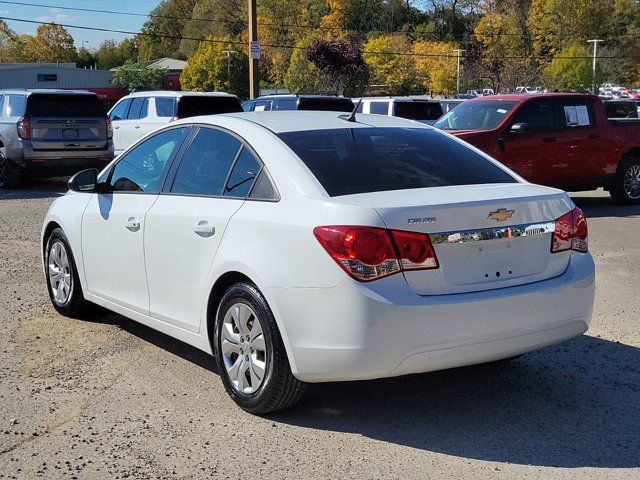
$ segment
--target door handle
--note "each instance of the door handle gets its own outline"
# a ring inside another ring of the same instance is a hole
[[[209,225],[207,221],[202,221],[193,227],[193,231],[198,235],[202,237],[209,237],[215,235],[215,226]]]
[[[557,141],[555,137],[546,137],[541,140],[545,143],[555,143]]]
[[[133,232],[138,231],[140,228],[140,222],[134,217],[130,217],[125,223],[125,228]]]
[[[137,129],[141,128],[141,126],[139,125],[135,125],[134,128]]]
[[[115,129],[119,129],[121,127],[118,125],[113,125],[114,130]]]

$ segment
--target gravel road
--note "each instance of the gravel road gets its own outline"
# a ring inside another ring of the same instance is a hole
[[[591,248],[598,267],[596,311],[591,330],[582,337],[525,356],[509,364],[480,366],[378,381],[313,385],[297,408],[262,419],[242,412],[226,397],[210,356],[106,310],[83,322],[58,316],[49,304],[39,262],[39,235],[42,219],[52,199],[66,190],[63,180],[44,180],[30,183],[25,190],[0,193],[0,478],[225,478],[490,479],[640,478],[640,207],[616,207],[602,191],[573,195],[589,218]]]

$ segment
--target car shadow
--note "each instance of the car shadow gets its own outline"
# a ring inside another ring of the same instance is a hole
[[[512,361],[371,381],[310,384],[301,403],[287,410],[269,415],[270,420],[311,429],[357,434],[376,440],[470,459],[552,467],[635,468],[640,464],[640,348],[584,335],[575,339],[531,353]],[[213,358],[204,352],[117,314],[103,311],[91,321],[114,324],[143,340],[212,372],[218,374]]]
[[[626,206],[617,204],[609,197],[595,195],[591,196],[582,194],[579,196],[571,196],[574,203],[584,211],[587,218],[614,217],[623,217],[640,216],[640,205],[630,205]]]
[[[26,179],[18,189],[0,189],[0,200],[4,199],[23,200],[37,199],[54,198],[65,194],[68,189],[68,177],[54,177],[56,178],[33,179]]]
[[[353,433],[377,440],[465,458],[539,466],[628,468],[640,465],[640,348],[587,336],[582,337],[530,354],[508,363],[486,365],[373,381],[311,385],[302,403],[291,409],[271,416],[271,420],[318,430]]]

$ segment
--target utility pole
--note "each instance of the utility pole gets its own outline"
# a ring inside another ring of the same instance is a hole
[[[236,53],[235,51],[231,50],[224,50],[221,52],[227,56],[227,74],[229,85],[230,86],[231,85],[230,70],[231,60],[231,56]]]
[[[597,49],[597,45],[598,43],[604,41],[600,39],[591,39],[593,40],[588,40],[587,43],[593,43],[593,55],[592,78],[592,92],[595,96],[596,92],[596,67]]]
[[[461,54],[466,52],[466,50],[462,49],[454,49],[453,51],[456,53],[457,57],[457,79],[456,94],[459,95],[460,91],[460,62]]]
[[[253,57],[250,50],[249,60],[250,98],[252,99],[259,96],[258,62],[258,59]],[[249,28],[249,42],[258,42],[257,27],[257,13],[256,0],[248,0]]]

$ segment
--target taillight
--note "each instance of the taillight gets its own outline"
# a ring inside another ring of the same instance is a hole
[[[31,132],[30,123],[28,118],[23,117],[18,121],[17,126],[17,131],[19,139],[27,140],[31,140]]]
[[[583,212],[580,208],[576,207],[571,211],[556,220],[554,233],[552,239],[551,252],[556,253],[568,250],[572,250],[584,253],[588,251],[588,230],[586,218]]]
[[[360,226],[322,226],[314,228],[314,234],[324,248],[339,265],[350,275],[354,278],[361,281],[371,281],[405,270],[439,268],[436,256],[428,236],[420,233],[389,230],[381,228]]]
[[[106,120],[106,130],[108,140],[113,138],[113,131],[112,124],[109,118],[108,117],[104,120]]]

